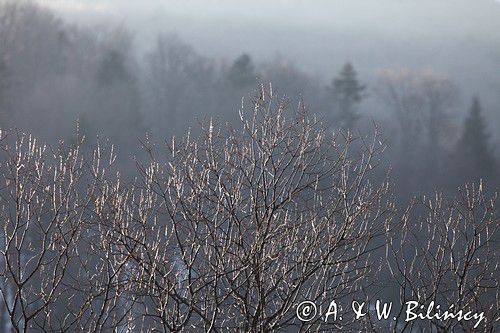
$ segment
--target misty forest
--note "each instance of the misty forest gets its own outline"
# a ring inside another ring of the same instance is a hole
[[[165,1],[166,15],[142,22],[144,5],[100,1],[0,1],[0,332],[496,332],[500,331],[499,247],[497,193],[500,175],[500,2],[486,0],[428,1],[371,1],[349,5],[319,0],[315,12],[304,1],[278,1],[268,7],[260,0],[254,5],[242,0],[241,24],[237,5],[225,0],[202,2]],[[367,11],[376,9],[388,16],[404,14],[376,29]],[[377,317],[376,299],[393,305],[390,317]],[[410,318],[408,307],[415,301],[422,305],[422,317]],[[366,303],[364,316],[357,316],[350,304]],[[314,308],[301,309],[304,300],[314,304]],[[354,16],[342,18],[342,10]],[[106,16],[113,9],[121,14]]]

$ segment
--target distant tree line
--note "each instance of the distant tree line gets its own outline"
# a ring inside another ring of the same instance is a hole
[[[297,105],[300,99],[331,128],[365,132],[372,121],[380,125],[389,138],[391,168],[403,196],[414,191],[430,192],[437,188],[452,189],[464,181],[484,179],[493,187],[498,185],[498,151],[490,135],[499,130],[484,115],[478,95],[474,99],[466,117],[458,115],[467,111],[467,106],[458,105],[458,87],[447,78],[437,73],[404,69],[387,69],[380,72],[372,87],[362,82],[352,64],[347,63],[327,85],[298,69],[293,63],[279,56],[257,65],[249,54],[244,53],[231,62],[205,57],[174,35],[160,35],[151,49],[143,56],[137,54],[133,39],[125,28],[80,29],[64,23],[50,12],[33,4],[5,2],[0,5],[0,123],[3,128],[23,128],[54,142],[60,137],[70,140],[77,121],[81,133],[104,140],[110,138],[124,155],[135,155],[146,134],[160,140],[181,134],[186,128],[212,117],[233,123],[238,120],[237,111],[241,103],[235,96],[250,98],[258,84],[272,82],[276,94],[284,93]],[[384,110],[377,113],[373,109]]]

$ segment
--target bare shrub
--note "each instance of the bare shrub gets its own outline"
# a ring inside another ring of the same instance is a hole
[[[484,320],[465,320],[433,318],[405,322],[404,305],[397,317],[399,325],[393,327],[393,331],[411,331],[418,328],[435,332],[466,332],[477,331],[492,332],[498,329],[499,302],[498,245],[498,226],[499,220],[495,205],[498,194],[488,197],[481,185],[469,185],[460,190],[457,199],[447,201],[440,193],[431,199],[425,199],[409,208],[400,226],[401,230],[388,240],[388,264],[392,277],[392,281],[397,282],[396,288],[400,290],[400,300],[402,304],[411,299],[425,306],[424,310],[419,308],[415,309],[426,315],[429,304],[434,301],[434,307],[430,313],[441,315],[447,310],[454,314],[463,309],[463,314],[468,312],[477,313],[484,312]]]
[[[56,149],[40,144],[31,135],[16,133],[2,137],[1,146],[2,151],[1,162],[2,187],[0,191],[2,231],[0,238],[0,290],[4,320],[5,330],[22,331],[64,331],[77,328],[82,331],[102,331],[104,327],[118,327],[120,321],[116,318],[108,319],[124,311],[111,308],[117,301],[115,280],[110,277],[119,267],[113,260],[108,234],[106,230],[100,207],[110,196],[108,176],[104,170],[114,161],[104,158],[103,148],[97,147],[90,159],[83,157],[80,138],[76,144],[68,147],[62,144]],[[93,244],[104,244],[97,250]]]
[[[334,299],[339,300],[357,293],[370,284],[369,273],[373,268],[369,261],[370,253],[384,242],[376,240],[383,236],[392,216],[393,205],[387,198],[388,184],[372,185],[370,175],[378,160],[378,154],[384,147],[376,135],[369,141],[364,138],[354,139],[350,134],[329,136],[316,120],[307,116],[303,108],[291,116],[285,111],[286,103],[262,89],[248,118],[241,114],[242,129],[218,128],[210,122],[199,139],[192,139],[189,134],[180,141],[173,141],[169,148],[170,156],[166,164],[157,162],[154,153],[150,165],[142,168],[142,180],[135,196],[135,219],[129,218],[130,224],[122,229],[127,249],[135,260],[136,295],[142,296],[146,316],[157,322],[157,328],[173,331],[196,328],[205,330],[262,332],[305,326],[296,318],[294,306],[302,300],[313,300],[323,305]],[[318,319],[308,324],[310,330],[325,324]]]
[[[143,145],[151,160],[138,164],[138,175],[127,182],[118,174],[112,172],[115,159],[112,147],[98,145],[87,155],[79,138],[72,146],[62,144],[55,149],[39,144],[31,136],[15,133],[0,137],[0,173],[3,177],[0,189],[0,290],[2,317],[6,331],[49,331],[206,332],[343,331],[404,331],[426,329],[433,331],[471,331],[474,321],[432,319],[405,321],[405,303],[411,301],[467,311],[483,312],[484,318],[476,329],[494,332],[499,310],[496,195],[488,197],[482,187],[465,187],[457,198],[449,202],[440,195],[431,200],[415,201],[403,212],[396,209],[386,175],[376,171],[384,146],[378,135],[354,137],[350,132],[329,134],[315,118],[308,115],[302,104],[296,112],[288,111],[286,101],[261,88],[250,109],[241,108],[241,127],[218,126],[209,120],[195,139],[189,132],[181,139],[174,139],[160,154],[150,142]],[[373,315],[373,301],[378,297],[390,297],[398,289],[402,308],[393,307],[396,319],[380,320]],[[298,304],[306,300],[316,303],[317,313],[307,321],[297,317]],[[352,301],[365,302],[366,316],[356,317],[350,306]],[[324,318],[333,300],[338,306],[338,318]]]

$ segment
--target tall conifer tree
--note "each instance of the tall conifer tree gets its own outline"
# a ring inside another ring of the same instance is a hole
[[[496,170],[496,162],[493,150],[490,144],[485,121],[483,117],[481,104],[479,99],[476,95],[473,100],[467,117],[465,120],[463,133],[458,148],[460,156],[463,161],[462,165],[465,167],[464,173],[468,177],[472,177],[475,179],[492,177]]]
[[[331,90],[331,95],[334,105],[334,119],[339,127],[347,128],[352,128],[359,118],[359,116],[357,108],[363,97],[363,91],[365,90],[365,86],[359,83],[356,72],[350,63],[346,63],[342,69],[338,77],[332,81]]]

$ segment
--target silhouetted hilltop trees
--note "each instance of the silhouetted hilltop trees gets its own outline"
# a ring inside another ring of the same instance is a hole
[[[374,121],[387,136],[392,172],[402,194],[418,191],[428,192],[452,184],[457,174],[472,179],[482,176],[497,179],[490,166],[498,151],[492,150],[498,128],[491,126],[488,130],[492,139],[483,138],[480,122],[489,123],[488,114],[471,113],[462,132],[463,119],[459,93],[460,82],[452,82],[450,78],[438,72],[403,68],[387,68],[379,72],[374,80],[359,76],[355,68],[348,61],[337,73],[324,74],[335,79],[328,83],[305,71],[284,56],[279,55],[266,59],[255,59],[251,54],[243,53],[234,59],[215,59],[202,54],[173,34],[160,34],[149,50],[142,54],[137,51],[132,34],[124,27],[93,30],[74,27],[63,22],[49,11],[31,4],[9,2],[0,4],[0,102],[2,127],[26,129],[50,141],[72,137],[75,124],[79,119],[81,132],[91,137],[108,138],[116,144],[116,149],[134,155],[147,134],[163,141],[209,118],[236,123],[242,99],[247,101],[253,97],[255,86],[271,83],[276,96],[287,97],[292,105],[304,104],[333,130],[365,130]]]
[[[244,53],[236,59],[234,61],[228,71],[228,78],[229,82],[239,88],[247,88],[251,87],[255,85],[257,79],[257,75],[255,72],[255,66],[251,58],[248,54]]]
[[[336,125],[346,129],[352,129],[360,117],[358,109],[358,105],[361,101],[366,87],[358,82],[357,74],[353,67],[350,63],[346,63],[340,72],[338,77],[334,78],[330,87],[329,88],[329,92],[331,96],[333,116],[334,122]]]
[[[469,180],[479,181],[481,178],[489,181],[494,181],[498,173],[498,165],[494,153],[494,149],[490,142],[490,137],[485,120],[482,113],[482,108],[479,97],[475,96],[473,99],[463,126],[463,131],[460,139],[457,145],[456,160],[460,167],[461,176]]]

